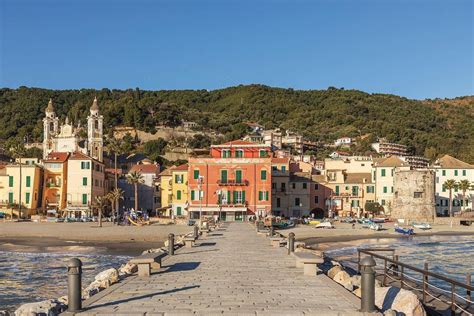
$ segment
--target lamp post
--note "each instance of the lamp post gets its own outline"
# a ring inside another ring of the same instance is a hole
[[[202,227],[202,186],[204,179],[204,177],[200,175],[199,174],[198,181],[198,191],[200,203],[199,216],[199,226]]]

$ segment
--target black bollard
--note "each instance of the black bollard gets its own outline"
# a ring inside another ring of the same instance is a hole
[[[364,257],[360,263],[361,269],[360,274],[361,272],[361,312],[371,313],[375,311],[375,268],[376,264],[375,260],[371,257]]]
[[[295,235],[292,231],[288,236],[288,254],[289,256],[291,252],[294,252],[294,245],[295,239]]]
[[[199,229],[197,225],[195,225],[194,228],[194,238],[197,239],[198,239],[199,235]]]
[[[173,256],[174,254],[174,234],[170,233],[168,236],[169,248],[169,252],[168,252],[170,256]]]
[[[274,235],[274,228],[272,224],[270,227],[270,232],[269,230],[270,237],[273,237]]]
[[[82,310],[82,286],[81,282],[82,274],[82,262],[77,258],[71,258],[68,262],[67,266],[68,272],[68,312],[76,312]]]

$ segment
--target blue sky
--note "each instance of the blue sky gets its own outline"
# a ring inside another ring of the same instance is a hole
[[[451,97],[474,94],[473,0],[356,0],[289,1],[176,0],[172,1],[118,0],[0,0],[0,87],[30,86],[59,89],[82,88],[138,88],[150,90],[171,89],[214,89],[240,84],[261,83],[266,85],[299,89],[325,89],[330,86],[358,89],[370,92],[392,93],[412,98]]]

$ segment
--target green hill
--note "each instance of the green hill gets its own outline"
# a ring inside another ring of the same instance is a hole
[[[255,121],[269,128],[279,127],[301,133],[310,140],[329,142],[341,136],[357,137],[361,135],[370,135],[353,150],[362,152],[367,149],[367,144],[378,136],[410,146],[414,154],[427,155],[430,159],[445,153],[474,164],[474,96],[445,100],[413,100],[389,94],[369,94],[361,91],[330,88],[326,90],[299,90],[276,88],[260,85],[246,85],[210,91],[204,90],[166,90],[160,91],[92,89],[72,90],[52,90],[21,87],[17,89],[0,89],[0,142],[6,147],[28,135],[30,140],[40,141],[42,134],[42,120],[49,97],[54,100],[56,113],[61,117],[69,116],[70,120],[84,124],[94,96],[98,97],[107,130],[116,125],[125,125],[152,132],[157,124],[176,126],[182,119],[197,122],[204,128],[219,131],[229,139],[240,137],[246,131],[242,122]]]

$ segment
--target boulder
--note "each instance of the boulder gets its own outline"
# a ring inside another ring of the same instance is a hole
[[[386,311],[382,314],[385,316],[397,316],[397,312],[391,309],[390,309]]]
[[[334,260],[331,260],[330,262],[332,266],[340,266],[342,265],[338,262]]]
[[[327,274],[329,278],[334,279],[334,276],[341,271],[343,271],[343,268],[339,265],[340,266],[335,266],[330,269]]]
[[[127,263],[122,265],[118,270],[118,273],[120,277],[130,275],[137,272],[138,271],[138,267],[137,265],[133,263],[127,262]]]
[[[410,291],[393,287],[375,287],[375,303],[378,308],[383,312],[387,311],[391,309],[397,313],[402,313],[407,316],[426,316],[426,313],[424,309],[422,304],[416,295]]]
[[[105,270],[95,276],[95,281],[93,282],[98,282],[102,288],[107,288],[111,285],[117,282],[119,278],[119,274],[117,270],[118,269],[112,268]]]
[[[20,306],[15,312],[15,316],[45,315],[50,316],[57,315],[66,310],[67,306],[63,304],[57,300],[51,299],[52,300],[47,300],[39,302],[32,303],[28,303]]]
[[[333,280],[345,287],[348,290],[352,292],[353,290],[353,286],[352,284],[350,275],[345,271],[340,271],[334,276]]]
[[[82,291],[82,297],[83,299],[87,299],[101,291],[101,288],[99,282],[95,281],[94,281]]]
[[[68,296],[66,295],[64,296],[62,296],[58,298],[58,301],[63,304],[66,305],[68,305]]]
[[[355,275],[351,277],[351,281],[353,286],[359,288],[360,288],[361,284],[361,275]]]

